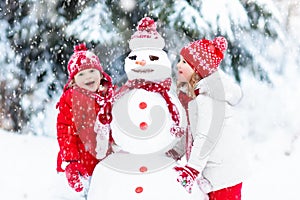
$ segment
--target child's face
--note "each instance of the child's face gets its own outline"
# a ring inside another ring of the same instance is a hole
[[[177,65],[177,81],[180,82],[188,82],[190,81],[192,76],[194,72],[194,71],[190,66],[184,59],[180,54],[180,60]]]
[[[97,91],[100,85],[100,81],[102,77],[102,75],[99,70],[91,68],[90,69],[86,69],[81,71],[76,74],[74,78],[75,82],[75,84],[79,87],[87,90],[93,92]]]

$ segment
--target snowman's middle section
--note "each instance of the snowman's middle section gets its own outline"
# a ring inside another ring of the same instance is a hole
[[[151,92],[141,89],[133,89],[126,93],[114,103],[113,112],[113,120],[111,125],[113,137],[116,143],[125,151],[134,154],[149,154],[170,149],[179,139],[174,136],[170,133],[170,129],[174,123],[172,119],[164,98],[158,93]],[[177,99],[171,93],[170,95],[175,104],[180,105]],[[182,115],[182,110],[179,110],[181,117]]]

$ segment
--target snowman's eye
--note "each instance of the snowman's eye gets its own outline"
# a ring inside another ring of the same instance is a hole
[[[135,55],[133,56],[127,57],[132,60],[136,60],[137,56]]]
[[[150,60],[152,61],[159,60],[159,57],[153,55],[149,55]]]

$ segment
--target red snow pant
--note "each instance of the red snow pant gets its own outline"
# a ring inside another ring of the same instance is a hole
[[[219,190],[208,193],[209,196],[209,200],[241,200],[241,195],[242,183],[240,183],[234,186],[230,187],[229,187]]]

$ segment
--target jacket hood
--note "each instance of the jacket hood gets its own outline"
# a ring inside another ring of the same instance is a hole
[[[243,96],[242,91],[239,85],[234,82],[231,78],[222,71],[221,70],[217,70],[217,71],[205,78],[200,80],[197,84],[196,83],[195,89],[199,89],[201,94],[209,96],[214,99],[220,101],[225,101],[230,105],[234,106],[238,104],[241,100]]]

